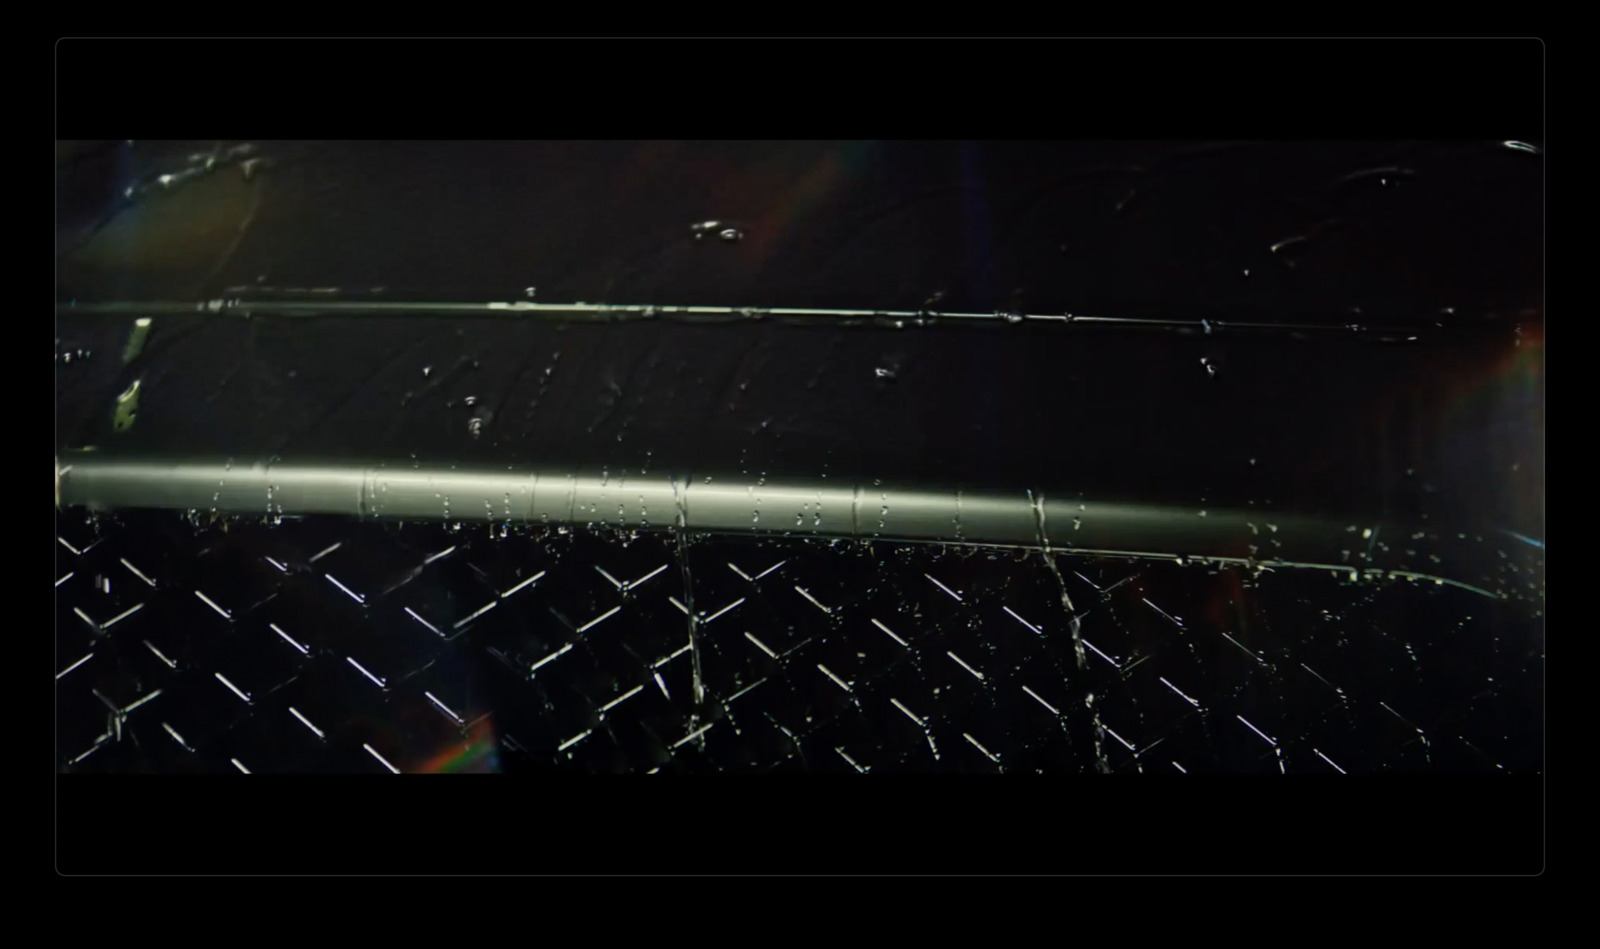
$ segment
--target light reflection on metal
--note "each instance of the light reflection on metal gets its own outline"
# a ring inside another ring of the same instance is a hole
[[[1009,325],[1022,323],[1126,329],[1155,329],[1211,335],[1215,331],[1258,333],[1295,332],[1350,336],[1348,323],[1280,321],[1219,321],[1199,316],[1142,317],[1052,313],[1011,314],[992,312],[937,312],[864,309],[531,302],[527,300],[426,302],[352,298],[331,287],[308,290],[281,289],[282,298],[265,297],[254,288],[239,287],[228,290],[239,295],[199,302],[153,301],[58,302],[57,315],[134,316],[205,314],[245,317],[312,317],[329,315],[390,317],[511,316],[567,321],[704,320],[771,320],[896,327],[920,325],[934,318],[944,325]],[[1430,333],[1438,328],[1432,323],[1398,326],[1360,326],[1359,335],[1379,336],[1404,332]]]
[[[1414,537],[1407,547],[1376,545],[1362,571],[1345,564],[1340,552],[1348,521],[1305,514],[1274,516],[1263,532],[1261,511],[1209,508],[1204,519],[1182,506],[1100,500],[1085,514],[1069,492],[951,489],[930,485],[873,485],[889,512],[869,525],[850,517],[805,518],[800,525],[774,518],[771,529],[752,519],[755,508],[783,509],[787,503],[816,503],[823,510],[850,511],[858,487],[820,479],[763,477],[759,486],[733,474],[678,484],[669,474],[629,475],[629,492],[647,500],[638,513],[620,512],[613,525],[622,530],[661,530],[670,525],[648,523],[642,509],[677,508],[684,529],[713,534],[920,541],[980,547],[1037,548],[1043,545],[1058,552],[1143,559],[1261,571],[1296,568],[1331,571],[1354,580],[1387,579],[1435,581],[1495,598],[1503,596],[1491,588],[1506,555],[1486,544],[1452,541],[1449,532],[1416,531],[1413,524],[1373,524],[1373,535]],[[242,517],[257,516],[270,488],[275,506],[293,515],[330,514],[370,518],[438,520],[449,518],[442,496],[459,510],[476,510],[486,504],[508,512],[507,522],[529,526],[587,524],[591,507],[609,501],[610,473],[588,469],[504,470],[371,464],[259,462],[248,467],[219,460],[121,457],[103,452],[77,452],[57,460],[62,503],[68,507],[193,509],[203,507]],[[1525,543],[1515,548],[1529,574],[1543,571],[1542,548]],[[326,577],[359,604],[367,600],[327,573]],[[782,561],[757,575],[736,569],[741,576],[756,582],[782,566]],[[620,585],[629,590],[658,575],[658,569]],[[959,601],[962,594],[930,576],[943,592]],[[148,585],[155,583],[125,559],[124,565]],[[508,596],[539,578],[535,575],[500,595]],[[1268,557],[1258,547],[1264,537],[1272,541]]]

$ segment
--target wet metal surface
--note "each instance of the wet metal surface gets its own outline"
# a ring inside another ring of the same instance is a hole
[[[1543,759],[1543,142],[1498,138],[1474,142],[1239,143],[709,142],[448,143],[128,142],[75,150],[59,166],[56,349],[58,765],[66,771],[371,772],[462,771],[1214,772],[1537,771]],[[1075,542],[1113,525],[1125,540],[1147,509],[1231,545],[1223,562],[1161,544],[1163,557],[1110,557]],[[538,470],[582,473],[589,518],[569,494],[507,490],[504,478]],[[185,514],[121,509],[158,500],[114,494],[114,483],[162,487]],[[1328,569],[1273,569],[1277,545],[1304,540]],[[1022,549],[972,548],[1001,526]],[[118,464],[140,473],[73,494]],[[1448,559],[1461,548],[1481,555],[1459,576]],[[541,502],[566,512],[542,526]]]
[[[707,771],[1320,773],[1537,771],[1542,759],[1543,622],[1527,604],[1489,600],[1448,586],[1280,573],[1056,553],[1052,572],[1040,553],[884,543],[722,538],[558,530],[502,533],[490,524],[365,523],[326,517],[206,525],[168,512],[126,512],[93,519],[64,511],[58,524],[57,753],[61,770],[249,773],[486,771],[703,772]]]
[[[308,462],[363,457],[691,471],[948,481],[985,489],[1058,484],[1101,497],[1381,515],[1468,518],[1542,539],[1543,155],[1536,142],[1116,143],[847,142],[329,143],[121,143],[64,170],[57,180],[64,232],[79,215],[99,221],[58,256],[58,450],[90,447]],[[304,308],[369,304],[414,308],[401,315],[342,311],[304,320],[251,311],[250,300]],[[72,315],[71,303],[173,301],[188,312]],[[810,307],[856,312],[862,327],[787,324],[776,313]],[[552,323],[528,307],[579,307],[602,322]],[[487,315],[427,309],[461,299],[504,308]],[[719,326],[663,318],[697,308]],[[1127,320],[1153,321],[1160,331],[1128,332]]]

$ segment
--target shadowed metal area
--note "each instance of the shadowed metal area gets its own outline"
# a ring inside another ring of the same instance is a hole
[[[1455,143],[588,142],[584,143],[121,142],[63,148],[58,201],[65,244],[57,259],[57,452],[91,446],[135,457],[203,455],[321,460],[402,459],[526,470],[554,465],[806,476],[1016,488],[1058,480],[1089,496],[1166,504],[1334,512],[1333,516],[1480,520],[1542,538],[1541,151],[1501,140]],[[132,346],[134,320],[148,320],[141,345]]]
[[[1510,560],[1503,537],[1444,533],[1394,521],[1345,523],[1324,517],[1124,502],[1091,502],[1049,492],[945,489],[907,484],[847,484],[818,479],[744,479],[731,475],[626,474],[594,469],[501,470],[402,464],[283,463],[239,465],[230,460],[119,459],[82,451],[56,462],[57,505],[92,509],[161,508],[249,516],[324,514],[369,518],[418,519],[514,525],[603,527],[624,530],[675,528],[704,533],[791,537],[854,538],[1040,548],[1091,554],[1200,561],[1265,569],[1311,568],[1344,574],[1441,581],[1499,599],[1509,564],[1525,579],[1543,573],[1543,549],[1520,544]]]

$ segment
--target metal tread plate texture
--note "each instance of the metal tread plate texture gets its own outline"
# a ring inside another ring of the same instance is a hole
[[[371,521],[332,517],[219,518],[196,512],[63,510],[57,517],[57,758],[62,772],[356,773],[574,771],[616,773],[815,771],[863,772],[1225,773],[1532,772],[1542,763],[1543,618],[1529,601],[1490,599],[1450,585],[1009,548],[510,525],[503,522]]]

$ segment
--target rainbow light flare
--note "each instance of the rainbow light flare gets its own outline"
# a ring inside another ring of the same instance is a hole
[[[461,740],[451,742],[445,747],[410,770],[416,773],[496,773],[500,771],[497,751],[498,747],[491,716],[486,715],[470,724]]]

